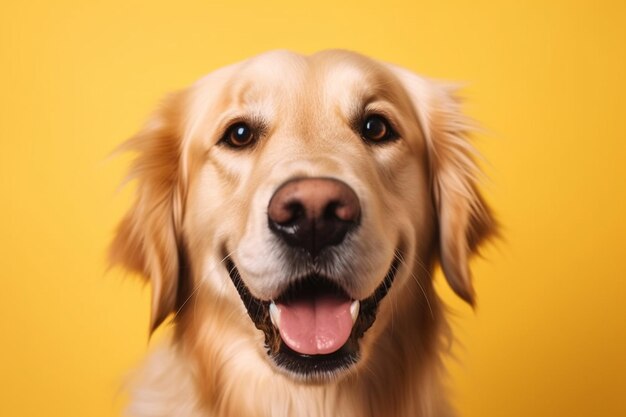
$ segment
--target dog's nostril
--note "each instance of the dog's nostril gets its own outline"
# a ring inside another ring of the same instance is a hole
[[[277,201],[273,204],[270,204],[268,211],[268,218],[274,223],[281,226],[286,226],[292,223],[301,217],[305,215],[305,210],[302,204],[298,201]]]
[[[337,215],[337,208],[339,207],[339,203],[335,201],[333,201],[328,204],[324,210],[324,214],[323,215],[324,219],[326,219],[331,220],[336,218],[339,219],[341,218]]]
[[[283,223],[292,223],[298,219],[303,217],[306,216],[305,208],[304,207],[301,203],[297,202],[293,202],[289,204],[288,203],[287,210],[288,210],[290,215],[289,218]]]
[[[341,243],[348,232],[358,225],[360,217],[360,204],[355,192],[346,184],[337,180],[322,178],[307,178],[290,181],[284,184],[277,190],[272,198],[268,207],[268,221],[270,229],[290,246],[303,248],[314,257],[324,248]]]

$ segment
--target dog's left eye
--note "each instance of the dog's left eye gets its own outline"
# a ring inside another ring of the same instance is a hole
[[[243,122],[239,122],[230,126],[226,131],[220,142],[222,142],[229,146],[233,148],[242,148],[250,145],[254,143],[255,139],[255,135],[253,129],[247,124]]]
[[[383,116],[377,115],[371,115],[365,119],[361,128],[361,134],[363,138],[370,142],[379,143],[385,142],[389,140],[394,139],[397,137],[390,124]]]

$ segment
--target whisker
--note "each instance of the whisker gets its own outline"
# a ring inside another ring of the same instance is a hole
[[[177,310],[174,315],[174,320],[178,316],[181,311],[193,296],[197,293],[201,286],[205,284],[206,281],[203,277],[195,286],[193,290]],[[235,251],[233,251],[225,256],[215,267],[211,269],[208,273],[212,273],[216,268],[224,263]]]
[[[429,299],[425,289],[415,274],[412,269],[410,272],[410,277],[416,282],[420,289],[426,301],[431,316],[434,320],[435,318],[434,312]],[[415,264],[420,267],[429,278],[432,278],[432,273],[428,270],[420,259],[416,256],[414,259]],[[407,265],[406,261],[402,255],[398,254],[397,258],[400,263]]]

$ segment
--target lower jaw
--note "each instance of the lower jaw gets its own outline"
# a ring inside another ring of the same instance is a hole
[[[233,261],[227,257],[226,265],[232,280],[239,292],[241,298],[255,326],[264,333],[267,354],[278,370],[297,380],[309,383],[323,383],[337,378],[353,369],[360,359],[359,342],[364,334],[375,321],[379,302],[385,297],[395,278],[396,273],[399,268],[401,256],[397,250],[393,261],[385,277],[379,286],[371,296],[361,301],[361,307],[359,315],[348,340],[341,348],[331,354],[313,355],[308,355],[297,352],[289,348],[281,338],[278,330],[274,327],[269,318],[269,301],[265,301],[254,298],[247,289]],[[260,317],[254,316],[252,312],[260,313]]]
[[[305,355],[294,351],[281,341],[280,346],[277,352],[269,355],[273,362],[279,370],[301,381],[309,383],[323,383],[336,378],[349,371],[358,363],[360,356],[358,341],[351,338],[338,350],[330,354],[316,355]]]

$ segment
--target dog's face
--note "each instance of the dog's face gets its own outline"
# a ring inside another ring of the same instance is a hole
[[[401,69],[351,53],[331,50],[308,57],[277,51],[216,71],[168,101],[162,110],[132,142],[141,153],[134,171],[139,179],[138,201],[120,227],[112,248],[113,259],[150,277],[153,288],[153,328],[171,312],[182,311],[194,304],[219,305],[227,311],[243,342],[252,345],[272,368],[299,380],[323,382],[352,370],[367,358],[367,349],[389,333],[394,305],[401,303],[426,304],[431,293],[430,270],[437,255],[453,289],[470,304],[474,298],[467,265],[468,256],[493,228],[489,212],[474,187],[476,171],[464,133],[466,126],[447,90]],[[199,320],[216,320],[210,315]]]

